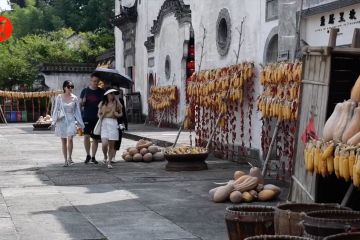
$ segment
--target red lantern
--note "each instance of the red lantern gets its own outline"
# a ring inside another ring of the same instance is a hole
[[[193,60],[191,60],[187,62],[187,69],[194,69],[195,67],[195,61]]]

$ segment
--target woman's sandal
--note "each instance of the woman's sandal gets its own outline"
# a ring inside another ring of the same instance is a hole
[[[75,164],[72,159],[69,159],[68,162],[69,165],[71,165]]]
[[[67,160],[63,166],[64,167],[69,167],[70,166],[68,161]]]
[[[108,170],[109,169],[113,169],[113,167],[109,162],[107,165]]]

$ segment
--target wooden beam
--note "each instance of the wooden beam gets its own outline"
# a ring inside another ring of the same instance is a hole
[[[359,28],[355,28],[354,30],[352,42],[352,48],[360,48],[360,30]]]
[[[330,31],[329,41],[328,46],[334,48],[336,47],[337,33],[338,35],[339,29],[337,28],[332,28]]]
[[[333,54],[340,54],[349,55],[353,55],[355,56],[360,55],[360,48],[334,48],[333,50]]]
[[[328,85],[322,82],[318,82],[309,80],[305,80],[305,79],[300,82],[302,83],[311,84],[315,85],[328,86]]]

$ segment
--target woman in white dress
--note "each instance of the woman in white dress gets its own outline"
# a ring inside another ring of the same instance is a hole
[[[80,105],[78,99],[72,92],[74,88],[74,85],[71,81],[67,80],[63,82],[63,89],[64,93],[57,95],[52,115],[53,120],[53,124],[55,124],[55,132],[56,136],[60,137],[62,142],[62,150],[65,161],[64,168],[74,163],[72,160],[73,142],[73,138],[77,132],[77,123],[80,128],[84,129],[84,124],[81,115],[80,109]]]
[[[101,132],[101,136],[102,148],[104,156],[104,161],[108,168],[113,168],[110,160],[114,159],[115,151],[115,142],[119,140],[119,135],[117,118],[121,117],[123,115],[122,110],[122,106],[120,102],[115,98],[114,94],[117,93],[118,95],[118,91],[114,89],[110,89],[104,93],[103,101],[100,102],[99,107],[99,111],[98,113],[99,119],[102,119]]]

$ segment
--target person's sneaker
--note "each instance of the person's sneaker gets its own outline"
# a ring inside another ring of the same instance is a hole
[[[96,157],[92,157],[91,160],[91,162],[95,163],[93,164],[98,164],[98,161],[94,158]]]
[[[90,154],[89,156],[88,154],[84,163],[87,164],[90,162],[91,158]]]

